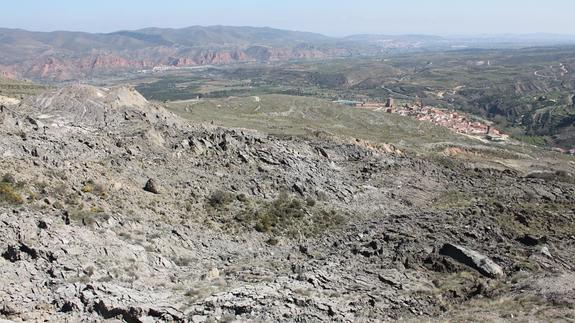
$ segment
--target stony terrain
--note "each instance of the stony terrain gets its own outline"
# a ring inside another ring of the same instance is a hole
[[[557,164],[530,170],[524,167],[490,168],[442,155],[424,156],[386,145],[322,134],[306,136],[269,135],[254,130],[223,128],[187,121],[146,100],[133,89],[72,86],[25,99],[22,103],[3,107],[0,113],[0,319],[19,321],[101,321],[118,318],[128,322],[182,321],[374,321],[378,320],[503,321],[571,321],[575,319],[575,224],[574,162],[558,160]]]

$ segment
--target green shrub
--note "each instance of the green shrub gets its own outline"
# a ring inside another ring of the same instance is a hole
[[[234,196],[231,193],[220,190],[218,190],[214,192],[208,197],[208,204],[212,207],[216,209],[222,209],[229,204],[234,200]]]
[[[514,138],[519,140],[525,143],[537,146],[544,146],[548,144],[548,143],[545,137],[539,136],[523,135],[519,134],[521,135],[517,135],[513,136]]]
[[[345,222],[345,218],[334,210],[328,211],[314,207],[316,201],[312,199],[307,199],[304,204],[301,199],[294,197],[290,197],[287,193],[283,192],[274,201],[263,204],[260,209],[253,213],[254,229],[259,232],[276,234],[294,237],[299,235],[312,236],[320,233],[331,227],[343,224]],[[246,217],[242,216],[242,220],[245,221]]]
[[[91,181],[87,181],[86,183],[85,181],[81,190],[84,193],[91,193],[93,190],[93,184],[95,184]]]
[[[274,201],[264,207],[262,211],[258,215],[258,221],[255,226],[255,229],[260,232],[268,232],[275,228],[282,230],[294,223],[294,220],[303,218],[306,214],[301,202],[297,199],[291,199],[287,193],[282,192]]]
[[[254,227],[256,231],[261,232],[267,232],[271,231],[272,227],[276,225],[277,223],[277,219],[272,220],[272,218],[268,215],[266,214],[259,217],[259,220]]]
[[[83,186],[81,190],[84,193],[91,193],[97,196],[103,197],[107,196],[106,189],[102,184],[97,183],[92,180],[88,180],[83,183]]]
[[[322,209],[315,214],[312,218],[313,227],[317,232],[321,232],[331,227],[337,226],[341,225],[345,223],[345,217],[337,212],[336,210],[332,210],[328,211]]]
[[[310,207],[311,207],[315,206],[316,202],[313,198],[309,197],[306,200],[306,205]]]
[[[266,242],[267,244],[273,246],[278,244],[279,242],[279,240],[278,239],[274,237],[270,237]]]
[[[23,199],[20,194],[17,193],[14,189],[14,188],[13,184],[2,181],[1,183],[0,181],[0,203],[13,204],[21,204],[23,203]]]
[[[1,182],[6,183],[12,184],[16,184],[16,180],[14,176],[14,175],[7,173],[2,177]]]
[[[470,206],[474,199],[467,194],[455,190],[451,190],[442,193],[437,197],[432,206],[433,207],[439,209],[461,208],[465,208]]]

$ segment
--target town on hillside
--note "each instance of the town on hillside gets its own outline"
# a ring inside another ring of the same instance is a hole
[[[501,142],[509,140],[509,136],[503,133],[499,130],[484,122],[478,120],[474,120],[464,114],[455,111],[424,105],[421,100],[410,104],[396,105],[393,98],[388,98],[386,102],[370,102],[347,100],[341,100],[333,101],[336,103],[357,108],[370,109],[376,111],[384,111],[387,113],[391,113],[414,118],[420,121],[426,121],[449,129],[458,133],[486,139],[495,142]]]

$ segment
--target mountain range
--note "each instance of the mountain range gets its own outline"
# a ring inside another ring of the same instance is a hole
[[[318,34],[280,30],[269,28],[237,27],[214,26],[210,27],[195,26],[181,29],[148,28],[134,31],[122,31],[105,34],[60,31],[54,32],[35,32],[13,29],[0,29],[0,75],[9,78],[24,78],[50,80],[68,80],[88,77],[103,73],[154,68],[158,66],[167,66],[178,67],[258,61],[265,62],[300,59],[348,56],[353,53],[352,40],[342,41]]]
[[[0,78],[22,78],[46,81],[62,81],[84,79],[105,74],[152,69],[156,67],[182,67],[253,62],[272,62],[307,59],[319,59],[377,54],[389,50],[407,50],[427,48],[458,48],[470,45],[481,46],[482,39],[487,39],[491,43],[498,43],[492,38],[480,38],[476,41],[461,37],[449,38],[420,35],[358,35],[339,38],[325,36],[317,33],[289,31],[264,27],[194,26],[180,29],[162,28],[147,28],[138,30],[107,33],[96,33],[61,31],[49,32],[35,32],[18,29],[0,29]],[[549,38],[532,36],[521,41],[531,43],[535,39]],[[509,38],[502,38],[501,44],[510,43]]]

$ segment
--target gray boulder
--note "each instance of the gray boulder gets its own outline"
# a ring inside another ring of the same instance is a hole
[[[502,268],[489,258],[475,251],[453,244],[447,243],[442,246],[439,252],[440,255],[446,256],[477,270],[483,275],[492,278],[499,278],[505,276]]]
[[[154,179],[150,178],[146,183],[144,189],[145,191],[156,194],[160,194],[160,191],[159,186]]]

